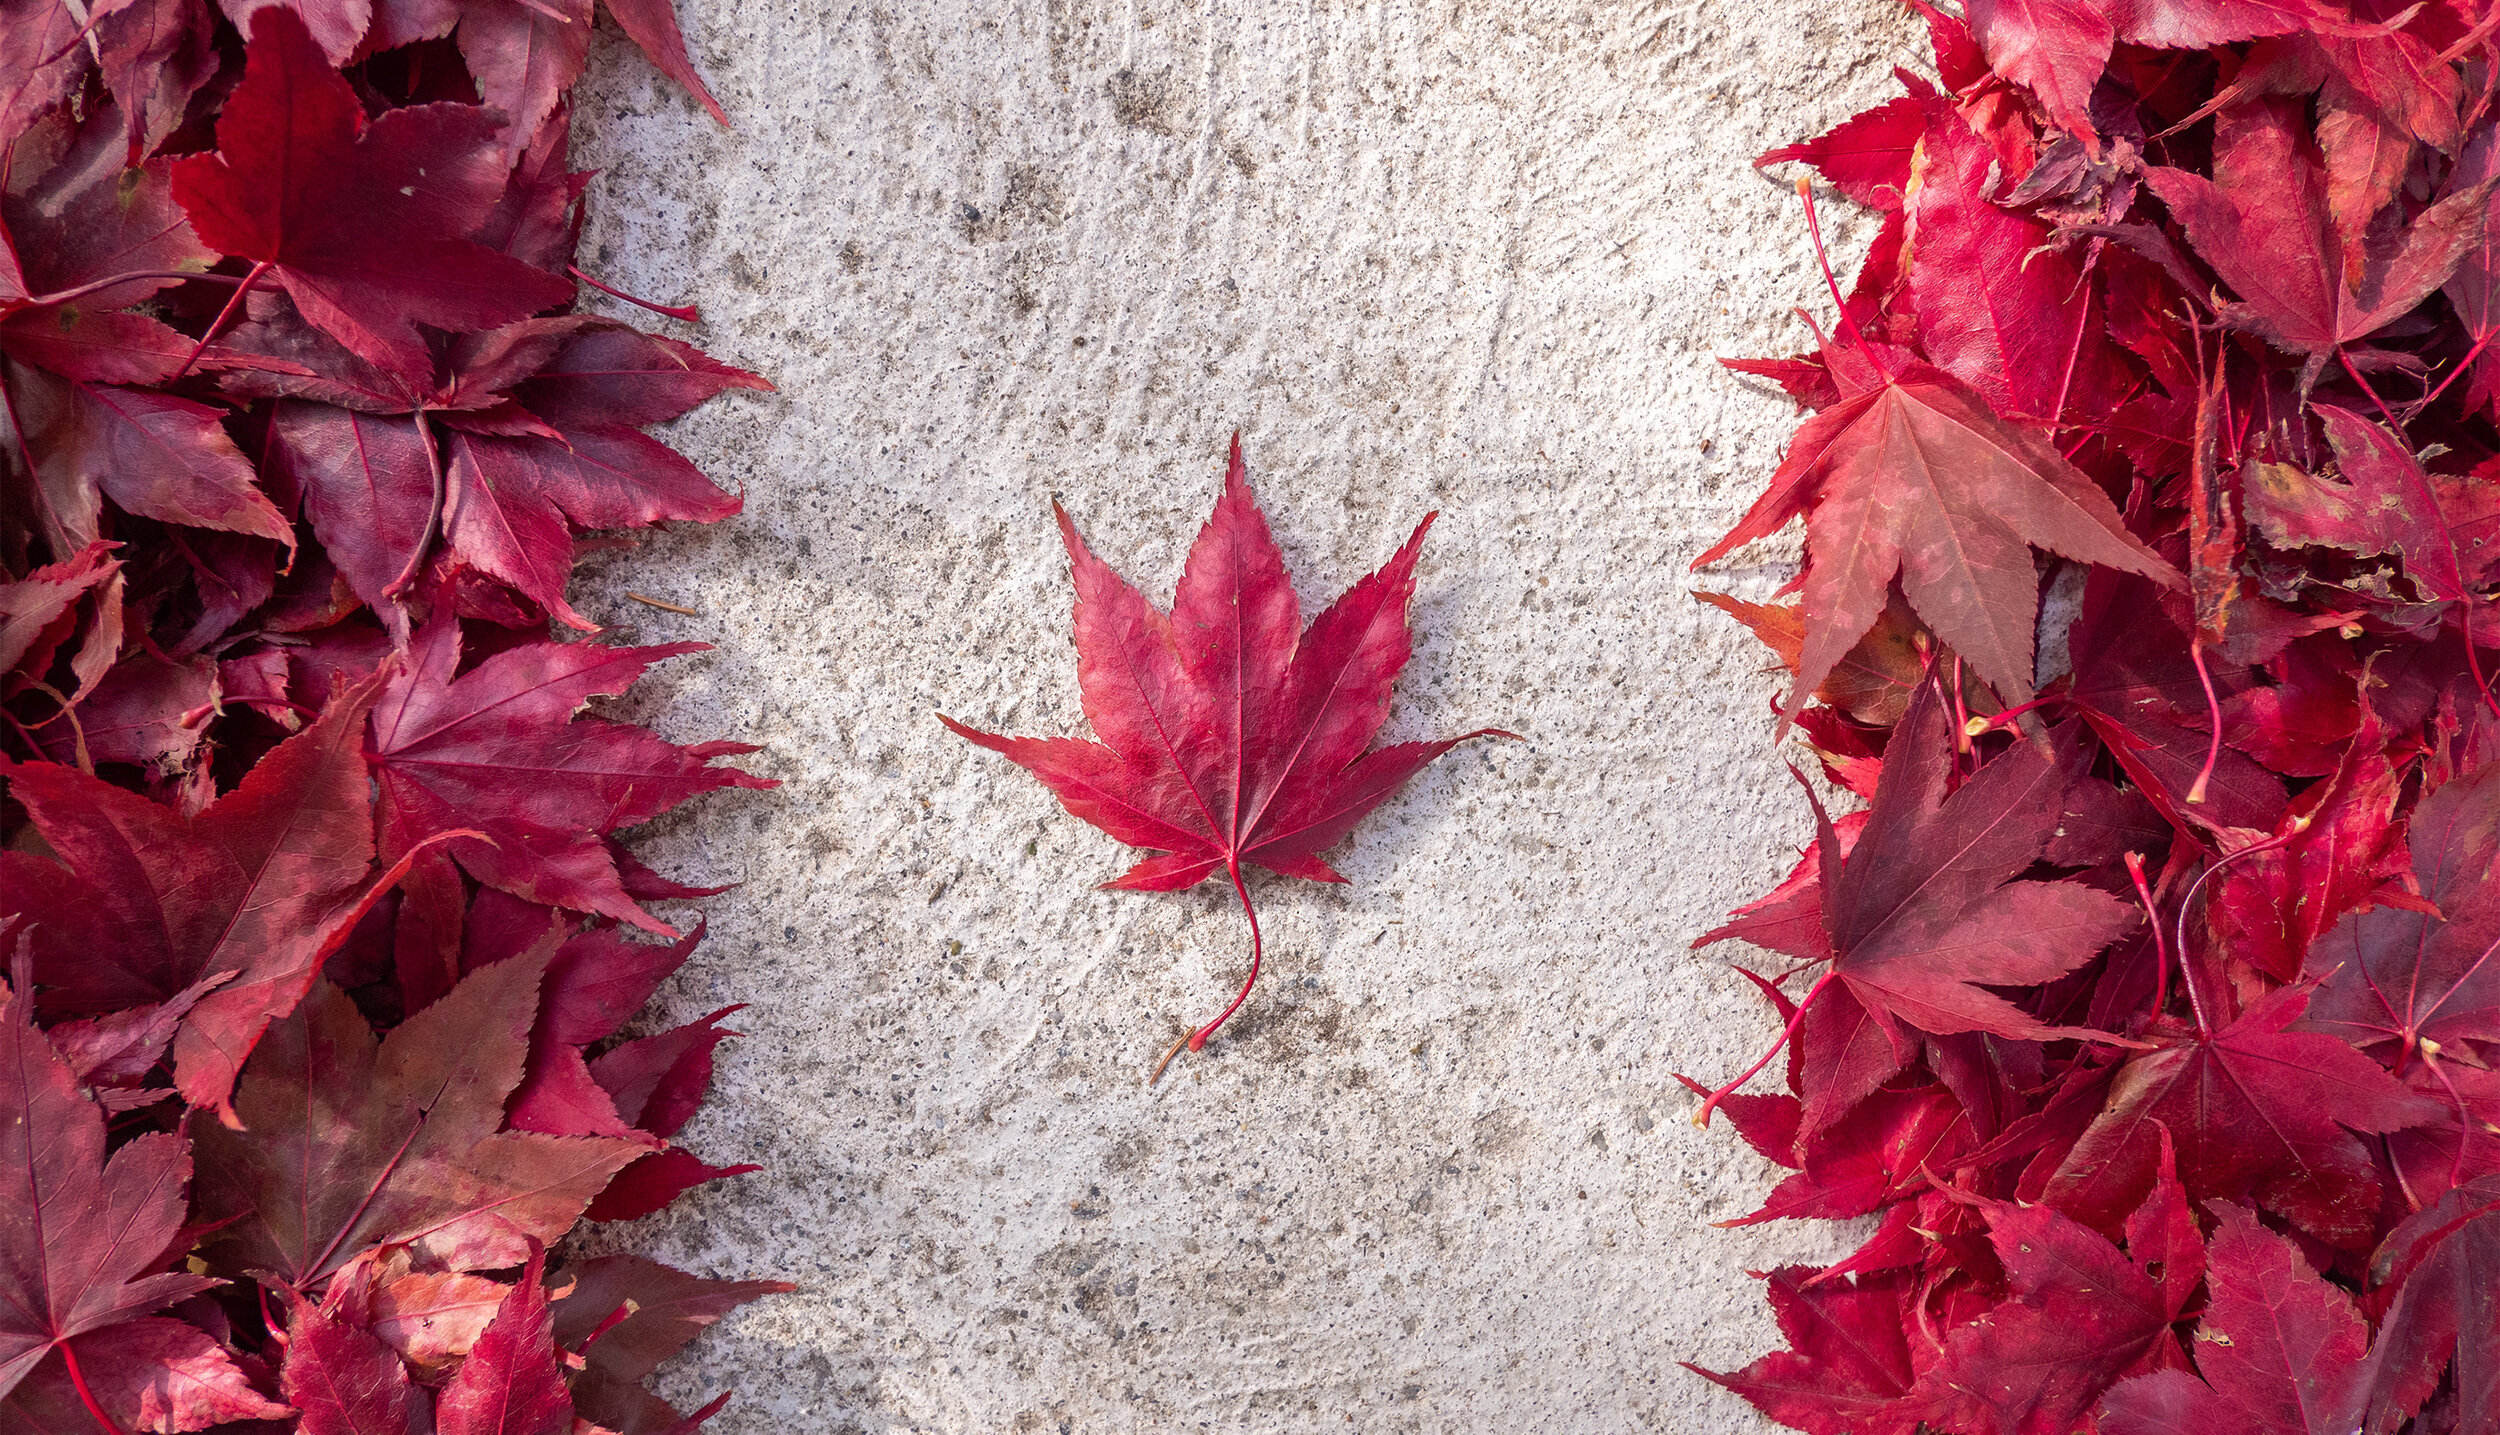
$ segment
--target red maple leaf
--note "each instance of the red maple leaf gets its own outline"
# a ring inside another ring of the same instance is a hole
[[[440,834],[470,830],[483,835],[450,841],[451,856],[480,881],[539,903],[609,916],[674,937],[625,890],[606,834],[657,815],[702,792],[728,787],[766,789],[778,784],[712,762],[757,749],[737,743],[669,744],[637,726],[576,714],[590,697],[621,693],[656,660],[705,649],[701,643],[614,649],[594,643],[530,643],[504,649],[462,673],[459,622],[440,615],[417,634],[405,670],[392,677],[373,706],[372,731],[383,856],[394,860]]]
[[[684,1429],[681,1421],[698,1423],[727,1399],[724,1394],[690,1418],[640,1387],[640,1381],[731,1310],[763,1296],[797,1289],[784,1281],[723,1281],[697,1277],[632,1255],[611,1255],[569,1266],[564,1273],[571,1287],[551,1306],[556,1340],[564,1349],[581,1351],[585,1362],[573,1382],[573,1396],[579,1415],[619,1431]]]
[[[2323,1240],[2348,1246],[2367,1242],[2379,1193],[2377,1172],[2355,1132],[2387,1132],[2440,1119],[2441,1105],[2393,1080],[2380,1066],[2333,1037],[2291,1029],[2306,1005],[2308,992],[2291,986],[2271,994],[2229,1025],[2132,1058],[2119,1073],[2104,1108],[2046,1183],[2045,1200],[2092,1225],[2108,1227],[2133,1206],[2155,1178],[2157,1129],[2176,1136],[2181,1177],[2194,1200],[2252,1198]]]
[[[371,363],[422,381],[432,364],[416,323],[462,333],[491,328],[570,301],[572,284],[470,240],[503,194],[504,156],[491,142],[496,122],[482,107],[440,104],[394,109],[369,122],[351,84],[338,74],[293,9],[272,5],[253,12],[245,75],[217,121],[218,151],[175,162],[173,189],[203,243],[220,253],[254,261],[253,275],[283,287],[305,318]]]
[[[2160,166],[2146,170],[2146,181],[2179,221],[2199,254],[2241,299],[2221,309],[2221,318],[2305,359],[2304,386],[2330,361],[2339,361],[2358,378],[2359,368],[2348,352],[2439,289],[2481,236],[2485,195],[2477,190],[2450,195],[2412,219],[2398,239],[2350,252],[2330,213],[2325,169],[2303,141],[2306,128],[2297,102],[2261,100],[2225,108],[2216,120],[2214,178]]]
[[[238,329],[230,347],[289,363],[296,371],[241,370],[225,376],[228,392],[282,399],[272,407],[267,452],[270,471],[302,496],[304,515],[356,595],[397,625],[405,626],[402,594],[416,585],[438,533],[443,558],[500,582],[577,629],[596,629],[566,602],[577,530],[641,528],[669,520],[716,521],[739,512],[740,499],[717,488],[677,452],[637,429],[669,420],[727,388],[769,388],[761,378],[711,360],[693,347],[583,314],[538,318],[442,344],[437,368],[419,385],[366,363],[287,313]]]
[[[2347,1435],[2358,1427],[2365,1392],[2363,1359],[2369,1331],[2350,1297],[2321,1278],[2291,1241],[2264,1229],[2247,1209],[2222,1202],[2214,1207],[2221,1221],[2207,1252],[2208,1300],[2194,1341],[2195,1373],[2173,1368],[2139,1376],[2112,1389],[2100,1408],[2101,1429],[2109,1435]]]
[[[2106,495],[2043,439],[2000,418],[1961,380],[1921,363],[1882,367],[1873,352],[1852,353],[1827,345],[1824,357],[1840,385],[1837,400],[1802,423],[1769,487],[1730,531],[1691,563],[1696,569],[1806,516],[1809,562],[1803,586],[1808,625],[1785,713],[1793,713],[1878,619],[1894,580],[1919,617],[2010,704],[2031,697],[2039,580],[2032,548],[2180,584],[2178,572],[2127,531]]]
[[[352,1262],[383,1245],[405,1248],[429,1270],[473,1271],[518,1265],[537,1243],[561,1237],[616,1172],[651,1148],[644,1142],[591,1136],[563,1137],[505,1130],[505,1102],[522,1078],[545,953],[486,966],[377,1042],[361,1013],[334,986],[318,981],[302,1007],[270,1028],[233,1094],[242,1129],[204,1127],[198,1136],[200,1216],[220,1225],[206,1249],[219,1270],[264,1273],[298,1291],[314,1292]]]
[[[156,1372],[201,1387],[191,1412],[213,1411],[220,1396],[237,1419],[280,1414],[283,1410],[255,1397],[230,1359],[195,1330],[149,1314],[217,1283],[202,1276],[163,1268],[177,1259],[192,1157],[182,1136],[164,1131],[140,1135],[107,1156],[104,1112],[84,1096],[69,1065],[31,1022],[21,954],[19,987],[0,1007],[0,1207],[10,1214],[0,1225],[0,1397],[10,1396],[33,1378],[29,1399],[42,1404],[62,1379],[76,1392],[90,1366],[107,1377],[102,1391],[129,1412]],[[99,1421],[106,1419],[90,1388],[81,1401]]]
[[[2036,859],[2054,831],[2081,754],[2068,733],[2055,761],[2018,742],[1950,792],[1951,717],[1933,681],[1920,685],[1892,738],[1865,830],[1844,860],[1834,828],[1816,801],[1822,921],[1834,955],[1782,1035],[1783,1043],[1826,1003],[1826,1020],[1843,1020],[1853,1008],[1890,1043],[1891,1061],[1854,1063],[1859,1090],[1834,1094],[1834,1105],[1846,1108],[1907,1062],[1915,1044],[1905,1027],[1936,1034],[1981,1031],[2024,1040],[2099,1034],[2045,1023],[1982,986],[2024,986],[2049,981],[2082,965],[2139,919],[2128,903],[2074,882],[2013,880]],[[1734,1091],[1781,1048],[1778,1044],[1717,1095]],[[1705,1123],[1716,1101],[1706,1101],[1696,1119]]]
[[[368,881],[373,855],[369,776],[360,750],[364,715],[384,682],[378,675],[341,694],[314,724],[282,744],[232,792],[192,817],[69,768],[26,763],[6,770],[10,791],[67,866],[19,852],[0,855],[0,910],[34,919],[33,946],[44,1005],[82,1014],[170,1000],[197,983],[209,982],[172,1042],[177,1084],[194,1104],[222,1106],[237,1072],[267,1023],[295,1007],[326,957],[385,884]]]
[[[2172,1331],[2205,1269],[2203,1246],[2164,1138],[2159,1179],[2124,1225],[2125,1249],[2046,1205],[1991,1204],[1986,1207],[1991,1245],[2005,1271],[2012,1298],[1948,1336],[1939,1358],[1902,1403],[1939,1429],[2008,1435],[2066,1435],[2122,1375],[2177,1367],[2184,1359]]]
[[[1365,750],[1386,718],[1392,684],[1412,652],[1405,615],[1427,517],[1395,556],[1303,627],[1294,589],[1248,484],[1238,434],[1232,443],[1223,493],[1193,546],[1168,617],[1089,552],[1067,514],[1054,504],[1076,584],[1075,636],[1085,710],[1101,741],[1002,737],[939,716],[948,729],[1031,770],[1076,815],[1130,846],[1161,851],[1103,886],[1175,892],[1223,870],[1248,914],[1253,940],[1251,973],[1230,1007],[1187,1039],[1196,1051],[1246,998],[1258,975],[1262,944],[1241,868],[1250,863],[1284,876],[1331,882],[1345,881],[1320,855],[1426,765],[1462,741],[1510,734],[1486,728],[1454,738]]]

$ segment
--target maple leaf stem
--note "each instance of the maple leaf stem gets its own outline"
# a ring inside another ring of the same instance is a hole
[[[89,1386],[74,1350],[66,1340],[56,1346],[62,1355],[73,1386],[85,1407],[105,1435],[126,1435],[104,1410]]]
[[[2201,999],[2189,953],[2186,932],[2187,918],[2197,896],[2208,882],[2222,871],[2245,858],[2282,848],[2308,829],[2311,819],[2305,816],[2296,820],[2290,829],[2221,856],[2201,873],[2182,897],[2174,924],[2173,943],[2178,950],[2181,979],[2194,1015],[2200,1040],[2210,1040],[2214,1030]]]
[[[2500,330],[2496,330],[2494,335],[2486,335],[2478,339],[2463,358],[2452,368],[2451,373],[2435,387],[2412,405],[2413,410],[2417,413],[2439,398],[2456,378],[2468,370],[2494,336],[2500,334]],[[2500,16],[2500,11],[2495,11],[2495,16]]]
[[[2190,654],[2207,702],[2212,731],[2204,763],[2186,796],[2185,801],[2193,806],[2206,802],[2208,784],[2217,765],[2223,744],[2223,717],[2214,685],[2202,652],[2202,633],[2191,636]]]
[[[615,298],[670,318],[689,323],[700,322],[699,309],[694,305],[668,306],[649,301],[610,286],[573,265],[568,264],[565,271],[576,280]]]
[[[411,414],[426,456],[432,484],[431,498],[425,524],[403,570],[384,591],[384,596],[395,599],[414,584],[440,525],[445,498],[446,478],[438,446],[429,421],[423,408]]]
[[[2089,254],[2078,278],[2078,288],[2082,288],[2084,302],[2080,305],[2074,335],[2061,378],[2060,387],[2048,417],[2052,437],[2063,428],[2062,420],[2072,382],[2088,332],[2092,307],[2089,286],[2089,276],[2098,259],[2105,241],[2097,238],[2092,241]]]
[[[238,309],[257,282],[271,266],[269,261],[259,261],[239,282],[236,288],[177,371],[167,380],[168,384],[178,381],[188,374],[209,345]]]
[[[160,279],[183,281],[196,280],[233,285],[244,283],[242,277],[206,272],[171,270],[129,271],[52,293],[34,296],[22,301],[24,307],[32,308],[68,303],[91,294],[129,283]]]
[[[1706,1127],[1718,1104],[1738,1090],[1765,1067],[1788,1043],[1800,1027],[1808,1011],[1820,993],[1837,975],[1837,970],[1828,970],[1820,977],[1796,1006],[1778,1038],[1750,1067],[1727,1083],[1709,1093],[1693,1119],[1693,1125]]]
[[[1252,939],[1252,959],[1248,976],[1231,1004],[1217,1017],[1191,1035],[1187,1042],[1188,1049],[1193,1052],[1201,1050],[1209,1037],[1244,1003],[1259,975],[1263,956],[1263,943],[1256,913],[1249,896],[1237,862],[1227,862],[1227,871],[1249,923]]]
[[[2141,855],[2132,851],[2125,854],[2124,861],[2145,911],[2149,927],[2156,946],[2156,989],[2151,1009],[2152,1016],[2157,1020],[2166,1006],[2168,991],[2169,955],[2153,894],[2147,880]]]

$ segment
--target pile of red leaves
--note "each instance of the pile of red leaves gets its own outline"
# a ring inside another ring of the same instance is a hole
[[[679,746],[580,710],[690,645],[632,648],[552,639],[551,622],[590,630],[563,596],[580,533],[725,517],[740,505],[641,429],[754,379],[675,341],[571,310],[582,176],[566,169],[566,101],[590,41],[590,0],[386,0],[374,6],[237,0],[14,0],[0,10],[0,389],[8,430],[0,484],[0,951],[15,954],[0,1020],[0,1432],[371,1431],[531,1435],[688,1430],[640,1381],[702,1328],[776,1283],[707,1281],[631,1257],[549,1257],[577,1221],[639,1217],[722,1171],[671,1140],[703,1098],[726,1013],[630,1040],[619,1033],[693,948],[643,904],[700,895],[636,864],[611,835],[712,788],[770,785],[714,762],[743,746]],[[610,0],[616,18],[671,75],[693,80],[664,0]]]
[[[1971,1],[1967,22],[1929,11],[1939,84],[1902,74],[1907,94],[1764,161],[1802,161],[1884,222],[1818,353],[1735,366],[1776,380],[1809,411],[1765,496],[1704,561],[1805,518],[1802,603],[1766,607],[1710,596],[1773,646],[1795,678],[1779,709],[1866,810],[1827,819],[1793,875],[1717,931],[1803,963],[1759,990],[1786,1025],[1785,1092],[1711,1095],[1750,1144],[1793,1172],[1744,1220],[1880,1217],[1862,1249],[1836,1265],[1766,1275],[1789,1347],[1715,1380],[1809,1432],[2492,1434],[2500,1428],[2500,764],[2500,544],[2500,49],[2500,9],[2478,0]]]

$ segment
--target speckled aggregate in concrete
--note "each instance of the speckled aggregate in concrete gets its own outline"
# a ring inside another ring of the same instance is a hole
[[[681,0],[695,55],[738,125],[720,131],[611,34],[595,50],[576,159],[597,166],[588,261],[618,284],[706,309],[688,336],[780,385],[706,408],[672,438],[748,500],[744,517],[593,561],[575,600],[635,641],[711,640],[628,705],[677,738],[744,737],[781,790],[716,798],[654,829],[645,852],[676,877],[745,884],[708,904],[713,936],[665,1000],[679,1017],[746,1000],[695,1150],[769,1168],[599,1238],[714,1273],[781,1274],[805,1287],[723,1324],[666,1388],[738,1387],[715,1431],[1753,1431],[1757,1418],[1674,1362],[1737,1365],[1775,1339],[1746,1270],[1842,1249],[1822,1228],[1710,1229],[1756,1202],[1774,1174],[1723,1128],[1699,1133],[1672,1073],[1727,1074],[1771,1036],[1763,1007],[1693,935],[1777,877],[1804,833],[1804,811],[1769,745],[1761,649],[1690,597],[1685,565],[1758,491],[1792,422],[1784,402],[1712,361],[1796,344],[1788,309],[1820,294],[1793,200],[1748,159],[1869,103],[1921,46],[1893,4],[925,0],[877,5]],[[932,711],[1025,733],[1081,732],[1053,494],[1120,569],[1166,598],[1236,426],[1309,611],[1383,558],[1435,507],[1390,739],[1500,724],[1527,740],[1462,749],[1366,823],[1338,860],[1351,886],[1261,883],[1271,972],[1235,1027],[1151,1092],[1141,1078],[1171,1035],[1219,1010],[1247,959],[1231,895],[1097,892],[1130,858],[1014,768],[943,733]],[[1786,575],[1790,554],[1770,545],[1710,581],[1759,597]],[[683,618],[625,602],[628,588],[700,610]]]

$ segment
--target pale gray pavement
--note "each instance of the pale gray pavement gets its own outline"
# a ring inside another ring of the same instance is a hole
[[[664,1001],[678,1018],[745,1000],[695,1150],[769,1168],[599,1238],[717,1274],[780,1274],[805,1286],[723,1325],[667,1390],[740,1389],[718,1432],[1755,1431],[1754,1415],[1674,1363],[1740,1364],[1775,1339],[1746,1270],[1842,1249],[1824,1228],[1709,1229],[1757,1202],[1774,1175],[1724,1128],[1698,1133],[1672,1073],[1729,1074],[1773,1034],[1758,999],[1690,938],[1785,869],[1807,817],[1770,745],[1762,649],[1691,598],[1685,566],[1758,492],[1793,421],[1783,400],[1713,360],[1797,345],[1790,305],[1823,303],[1794,199],[1748,160],[1868,104],[1924,43],[1890,0],[1817,4],[1352,3],[680,0],[695,54],[738,127],[722,132],[608,33],[583,100],[577,162],[599,167],[585,261],[620,286],[705,308],[681,333],[781,386],[711,406],[672,438],[749,501],[746,516],[588,564],[576,601],[635,641],[711,640],[626,705],[677,738],[746,738],[780,791],[719,797],[652,831],[645,853],[676,877],[746,884],[709,904],[713,936]],[[1390,739],[1500,724],[1527,740],[1462,749],[1362,827],[1339,861],[1350,887],[1263,882],[1271,973],[1234,1028],[1150,1093],[1140,1078],[1172,1034],[1220,1009],[1247,958],[1229,891],[1159,896],[1094,891],[1132,859],[1009,765],[942,732],[933,711],[1030,734],[1081,732],[1052,494],[1115,565],[1165,598],[1236,426],[1309,611],[1379,562],[1435,507]],[[1708,581],[1760,598],[1785,577],[1793,550],[1769,545]],[[629,588],[701,610],[685,619],[624,601]],[[1834,212],[1851,253],[1872,226]]]

